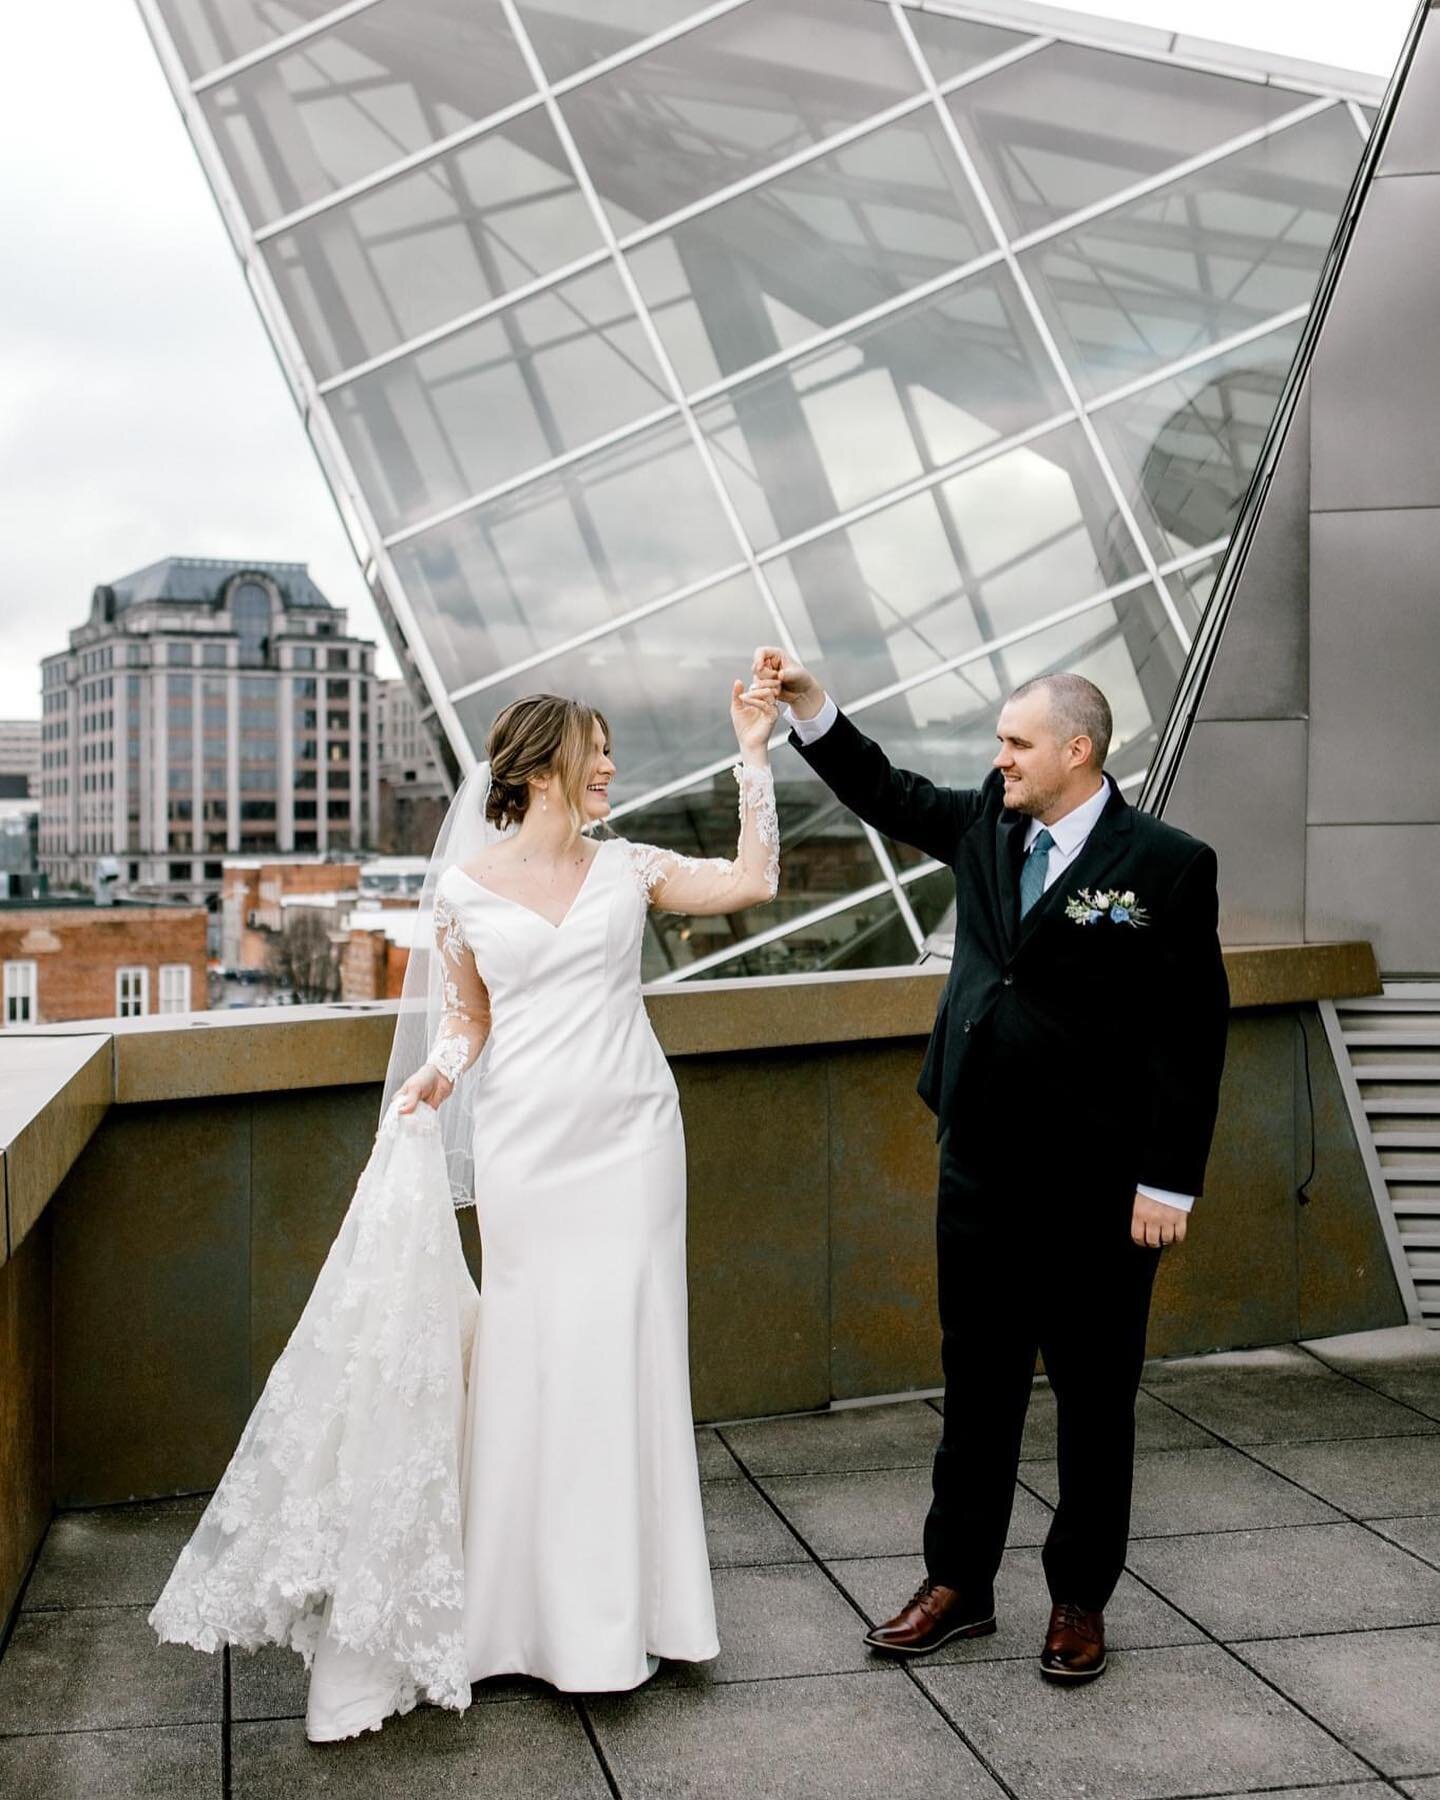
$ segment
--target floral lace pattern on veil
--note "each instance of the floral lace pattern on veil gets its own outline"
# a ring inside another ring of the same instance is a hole
[[[427,1106],[402,1117],[392,1106],[302,1316],[270,1375],[225,1474],[148,1619],[161,1639],[211,1652],[225,1642],[250,1650],[269,1643],[293,1647],[310,1668],[321,1638],[373,1658],[392,1681],[392,1712],[406,1712],[421,1699],[461,1711],[471,1702],[468,1666],[460,1628],[464,1590],[459,1489],[459,1453],[466,1367],[478,1311],[478,1295],[464,1263],[435,1115]]]

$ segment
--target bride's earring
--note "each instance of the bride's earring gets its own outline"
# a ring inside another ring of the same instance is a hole
[[[542,799],[541,804],[542,810],[548,810],[548,790],[542,788]]]

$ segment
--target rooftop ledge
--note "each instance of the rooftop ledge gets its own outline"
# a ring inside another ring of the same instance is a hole
[[[0,1261],[9,1256],[33,1225],[110,1105],[381,1082],[384,1076],[398,1001],[102,1019],[0,1031],[0,1161],[4,1175],[5,1216]],[[937,967],[650,986],[645,997],[660,1043],[669,1056],[721,1055],[827,1044],[924,1037],[929,1030],[947,970]],[[1358,941],[1225,948],[1233,1006],[1238,1010],[1362,996],[1382,991],[1372,945]]]

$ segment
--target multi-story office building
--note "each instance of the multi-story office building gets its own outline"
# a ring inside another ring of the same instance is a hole
[[[0,720],[0,798],[25,798],[39,794],[41,723],[39,719]]]
[[[375,646],[346,632],[346,614],[329,603],[302,565],[171,558],[94,590],[89,618],[71,633],[69,648],[42,661],[41,864],[57,886],[91,886],[99,858],[116,858],[121,889],[191,901],[219,895],[226,853],[353,852],[372,840],[376,800],[371,744]]]
[[[375,842],[380,851],[393,855],[424,854],[432,847],[451,792],[436,756],[435,743],[421,718],[405,681],[396,679],[376,682],[374,713],[375,733],[373,760],[377,775],[378,797]]]
[[[586,0],[365,0],[275,8],[252,0],[138,0],[406,674],[467,767],[500,705],[535,688],[578,693],[605,708],[615,733],[617,830],[699,854],[726,852],[735,830],[726,693],[758,640],[787,644],[815,663],[834,694],[899,760],[958,784],[984,776],[999,700],[1022,679],[1067,666],[1098,679],[1116,707],[1113,773],[1137,792],[1300,335],[1382,82],[1009,0],[968,9],[958,0],[653,0],[621,6]],[[844,814],[791,752],[776,752],[784,854],[778,898],[730,920],[653,920],[646,972],[665,980],[911,961],[951,902],[949,873]]]

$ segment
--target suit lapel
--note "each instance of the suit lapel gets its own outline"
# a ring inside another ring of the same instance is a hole
[[[1132,810],[1117,786],[1112,781],[1107,803],[1075,861],[1046,890],[1019,926],[1018,947],[1024,947],[1052,912],[1063,911],[1065,900],[1080,888],[1102,886],[1108,873],[1129,852],[1133,821]],[[1015,884],[1017,890],[1016,911],[1018,916],[1018,872]]]
[[[1024,852],[1024,843],[1029,820],[1025,815],[1002,810],[996,822],[994,863],[995,903],[1003,940],[1009,950],[1014,948],[1020,929],[1018,906],[1018,883]]]

